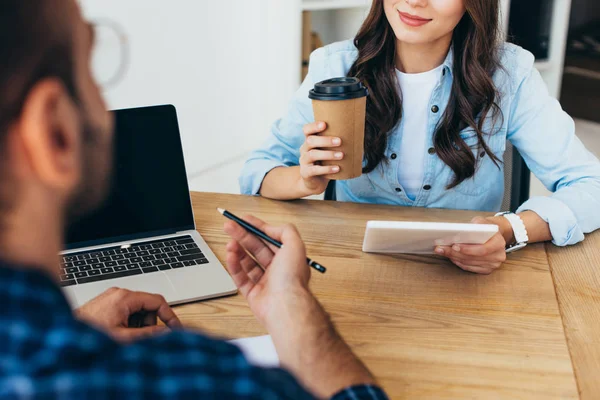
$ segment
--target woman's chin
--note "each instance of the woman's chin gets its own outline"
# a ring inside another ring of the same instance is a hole
[[[434,40],[427,34],[423,32],[419,32],[415,30],[411,30],[403,28],[394,29],[395,35],[398,41],[408,44],[416,45],[420,45],[429,43]]]

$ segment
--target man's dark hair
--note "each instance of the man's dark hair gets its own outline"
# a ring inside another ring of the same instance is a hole
[[[74,67],[73,47],[71,38],[73,27],[69,25],[70,19],[66,18],[68,0],[0,0],[0,152],[2,149],[7,127],[20,113],[28,93],[40,80],[49,77],[55,77],[61,80],[71,95],[75,98]]]
[[[2,161],[6,159],[6,135],[10,125],[20,114],[28,94],[35,85],[44,78],[55,77],[62,81],[66,89],[74,99],[76,99],[73,46],[71,37],[73,29],[68,16],[68,0],[0,0],[0,213],[10,208],[15,189],[9,180],[7,168]]]

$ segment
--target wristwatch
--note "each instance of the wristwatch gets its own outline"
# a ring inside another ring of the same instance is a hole
[[[527,231],[523,221],[520,216],[514,213],[510,212],[501,212],[495,215],[498,216],[502,216],[508,220],[511,225],[515,237],[516,243],[507,247],[505,252],[510,253],[519,250],[527,246],[529,239]]]

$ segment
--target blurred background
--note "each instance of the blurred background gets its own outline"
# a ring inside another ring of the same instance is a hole
[[[337,41],[353,38],[369,10],[371,0],[235,0],[229,1],[149,0],[80,0],[86,16],[97,24],[98,48],[94,60],[94,68],[111,109],[173,103],[178,109],[191,190],[210,192],[239,193],[237,178],[248,154],[264,140],[271,124],[285,113],[289,101],[306,71],[308,56],[315,48]],[[507,40],[517,43],[534,53],[537,67],[544,78],[552,95],[560,99],[563,106],[576,120],[578,135],[595,155],[600,155],[600,0],[503,0],[501,21]],[[547,194],[546,190],[536,178],[531,179],[531,195]]]

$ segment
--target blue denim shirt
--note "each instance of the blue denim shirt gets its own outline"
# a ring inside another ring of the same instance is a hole
[[[562,109],[558,101],[549,95],[547,88],[535,66],[533,54],[513,44],[503,44],[499,49],[502,68],[495,73],[494,81],[500,93],[499,104],[502,114],[494,127],[492,118],[484,122],[484,132],[493,134],[483,136],[491,150],[502,160],[508,140],[518,149],[531,170],[553,194],[549,197],[534,197],[521,206],[518,211],[533,210],[549,223],[554,243],[561,246],[574,244],[584,239],[584,234],[600,228],[600,162],[584,146],[575,134],[574,122]],[[478,156],[477,137],[471,128],[461,131],[461,136],[473,149],[479,161],[475,175],[452,189],[446,189],[454,176],[452,170],[434,154],[426,154],[425,159],[423,188],[417,193],[414,201],[407,197],[398,180],[398,165],[389,155],[398,152],[403,132],[402,121],[389,138],[386,153],[389,162],[383,162],[373,171],[358,178],[336,183],[337,199],[341,201],[386,204],[405,206],[486,211],[500,211],[504,192],[504,166],[497,167],[489,156]],[[295,95],[284,118],[275,122],[265,143],[250,155],[240,177],[241,193],[251,195],[258,194],[265,175],[276,167],[299,165],[299,150],[305,139],[302,126],[315,120],[308,93],[315,83],[330,78],[346,75],[359,54],[352,41],[344,41],[317,50],[311,55],[309,74]],[[453,57],[451,49],[444,63],[444,72],[431,97],[429,107],[438,106],[439,112],[430,112],[426,148],[432,147],[435,129],[443,114],[448,103],[453,79]]]

